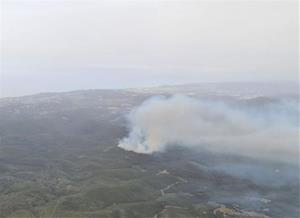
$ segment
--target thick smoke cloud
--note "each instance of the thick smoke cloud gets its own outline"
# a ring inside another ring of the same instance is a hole
[[[248,106],[237,104],[230,104],[222,102],[206,101],[184,96],[174,96],[169,98],[163,97],[155,97],[148,100],[131,112],[128,117],[130,128],[129,136],[123,139],[119,142],[119,146],[123,149],[140,153],[150,153],[162,151],[168,146],[178,145],[204,149],[216,152],[225,152],[231,154],[238,154],[258,158],[263,158],[290,161],[294,162],[298,160],[298,136],[299,132],[298,117],[298,102],[283,101],[273,102],[255,106]]]

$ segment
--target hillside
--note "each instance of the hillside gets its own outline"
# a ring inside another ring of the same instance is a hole
[[[216,153],[204,150],[195,150],[177,145],[164,152],[158,152],[151,155],[134,153],[117,147],[119,140],[128,134],[126,115],[135,107],[151,96],[180,94],[216,101],[224,101],[243,107],[265,107],[283,99],[299,100],[294,87],[266,89],[264,84],[253,87],[252,84],[234,86],[213,84],[205,85],[196,84],[183,86],[171,86],[142,89],[112,90],[91,90],[60,93],[49,93],[13,98],[0,98],[0,218],[39,217],[43,218],[66,217],[123,217],[133,218],[192,217],[215,218],[219,217],[264,218],[270,217],[279,218],[297,218],[299,214],[299,167],[292,164],[278,161],[263,161],[240,156]]]

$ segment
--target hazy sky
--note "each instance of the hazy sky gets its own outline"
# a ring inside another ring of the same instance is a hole
[[[219,1],[183,0],[179,1],[151,0],[128,1],[124,0],[93,0],[1,0],[1,72],[0,83],[2,96],[14,96],[49,91],[62,91],[93,88],[115,88],[136,87],[179,83],[237,81],[298,81],[298,8],[297,1]]]

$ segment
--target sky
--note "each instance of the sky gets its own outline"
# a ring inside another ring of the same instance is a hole
[[[298,66],[299,62],[298,47],[299,36],[298,27],[298,1],[287,0],[283,1],[240,0],[238,1],[166,0],[20,0],[0,0],[1,18],[0,35],[1,43],[0,62],[1,66],[0,77],[0,97],[27,95],[32,93],[89,89],[98,89],[140,87],[174,84],[212,82],[261,81],[298,81]]]

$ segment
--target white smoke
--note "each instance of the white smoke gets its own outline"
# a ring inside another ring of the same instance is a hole
[[[239,154],[253,157],[274,158],[284,160],[298,160],[298,143],[299,127],[292,124],[289,114],[280,113],[272,108],[277,106],[272,104],[269,108],[263,107],[259,110],[249,110],[245,107],[239,107],[219,102],[203,101],[194,98],[182,96],[174,96],[169,98],[163,97],[156,97],[146,101],[140,106],[136,108],[129,114],[128,119],[130,126],[130,132],[128,137],[123,139],[119,142],[119,146],[123,149],[140,153],[151,153],[164,150],[167,146],[176,145],[207,149],[211,151]],[[286,108],[281,104],[279,108]]]

